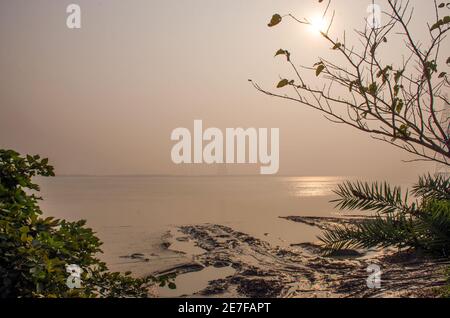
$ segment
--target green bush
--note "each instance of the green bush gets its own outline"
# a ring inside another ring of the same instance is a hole
[[[348,226],[341,227],[337,226],[323,233],[320,239],[324,244],[325,248],[329,251],[347,248],[365,248],[394,246],[400,248],[409,248],[418,249],[437,256],[448,258],[450,253],[450,178],[442,176],[428,176],[420,178],[418,183],[414,186],[412,192],[415,199],[411,200],[407,194],[402,196],[400,187],[391,188],[387,183],[381,185],[376,183],[371,185],[359,182],[353,183],[348,182],[340,186],[336,192],[340,198],[334,201],[341,210],[351,210],[374,211],[374,215],[363,222]]]
[[[169,277],[156,278],[151,276],[143,278],[133,278],[130,273],[121,274],[109,272],[106,264],[97,258],[102,243],[91,229],[86,227],[86,221],[70,222],[49,217],[43,217],[37,201],[42,200],[37,195],[40,187],[31,180],[36,176],[54,176],[54,170],[48,163],[48,159],[41,159],[38,155],[22,157],[17,152],[10,150],[0,150],[0,297],[148,297],[148,287],[155,283],[163,285],[168,283],[170,288],[176,288]],[[81,288],[69,288],[66,283],[69,276],[66,266],[76,263],[83,271],[81,275]]]
[[[444,298],[450,298],[450,267],[448,267],[446,272],[447,282],[446,286],[443,287],[441,291],[441,296]]]

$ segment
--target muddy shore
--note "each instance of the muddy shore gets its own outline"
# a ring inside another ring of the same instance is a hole
[[[331,297],[410,297],[433,296],[436,288],[442,286],[445,282],[442,274],[448,263],[434,260],[408,252],[389,249],[364,251],[347,250],[325,257],[322,248],[314,242],[300,242],[289,247],[272,246],[266,242],[226,226],[214,224],[187,225],[179,228],[180,236],[174,239],[181,241],[191,241],[204,252],[193,256],[191,261],[155,273],[160,274],[173,273],[179,275],[201,271],[206,268],[232,268],[234,274],[222,278],[209,281],[206,287],[199,291],[187,296],[226,297],[300,297],[304,298]],[[363,221],[363,217],[354,216],[349,218],[330,218],[290,216],[283,219],[316,227],[323,230],[336,225],[353,223]],[[378,265],[381,270],[381,288],[368,288],[367,281],[369,274],[367,270],[369,265]],[[166,247],[170,248],[170,243],[165,242]]]

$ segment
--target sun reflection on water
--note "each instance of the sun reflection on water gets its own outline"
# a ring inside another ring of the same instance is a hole
[[[295,177],[289,178],[288,187],[289,195],[296,197],[308,197],[331,196],[335,193],[332,192],[337,188],[337,185],[345,179],[338,177]]]

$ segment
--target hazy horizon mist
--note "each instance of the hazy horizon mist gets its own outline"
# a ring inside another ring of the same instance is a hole
[[[267,88],[274,88],[280,76],[287,73],[288,68],[284,58],[273,58],[279,48],[289,49],[296,64],[313,65],[321,55],[332,57],[334,53],[320,37],[306,27],[288,21],[276,28],[267,28],[272,13],[292,13],[300,17],[312,17],[322,12],[324,5],[313,1],[282,0],[214,1],[201,0],[183,1],[146,1],[142,0],[76,1],[82,9],[82,29],[73,31],[66,27],[66,6],[74,1],[12,1],[0,0],[0,147],[48,157],[59,175],[206,175],[224,174],[218,166],[174,165],[169,157],[174,142],[170,140],[171,131],[178,127],[192,128],[194,119],[202,119],[205,127],[280,128],[280,176],[364,176],[385,179],[407,178],[436,169],[433,163],[416,162],[406,164],[402,160],[414,159],[406,153],[371,138],[348,127],[331,123],[320,114],[301,105],[267,97],[257,92],[247,80],[252,79]],[[332,33],[337,38],[345,28],[349,40],[357,43],[351,30],[363,27],[368,2],[344,0],[331,4],[337,10]],[[425,23],[433,18],[434,11],[421,1],[415,0],[410,3],[416,7],[412,29],[419,38],[427,36]],[[227,174],[258,174],[260,165],[227,165]],[[392,38],[385,57],[398,62],[402,46]]]

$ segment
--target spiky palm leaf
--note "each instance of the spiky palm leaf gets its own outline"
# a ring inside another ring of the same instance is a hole
[[[450,200],[450,178],[440,175],[432,176],[428,174],[428,175],[419,178],[419,180],[417,184],[413,186],[412,194],[425,198],[432,198],[442,200]]]
[[[336,207],[342,210],[352,210],[375,211],[381,213],[392,213],[392,212],[409,210],[411,207],[407,206],[408,196],[408,192],[402,197],[401,187],[392,187],[386,183],[381,184],[377,183],[370,184],[357,181],[355,184],[348,181],[343,184],[339,185],[338,188],[335,192],[339,197],[339,198],[330,202],[336,203]]]
[[[337,226],[332,229],[325,231],[319,238],[324,244],[324,248],[329,251],[352,248],[359,249],[363,249],[375,247],[383,247],[394,246],[401,248],[411,245],[415,242],[415,237],[413,233],[414,221],[389,215],[385,217],[378,216],[357,224],[350,226]]]
[[[450,200],[442,200],[428,199],[423,202],[422,211],[416,215],[417,221],[416,229],[418,233],[421,233],[421,240],[426,249],[440,253],[446,256],[450,254]]]
[[[340,197],[334,201],[339,209],[370,211],[375,211],[375,216],[361,223],[343,227],[337,226],[324,232],[319,238],[324,244],[325,249],[329,251],[347,248],[366,248],[394,246],[400,248],[406,247],[419,248],[448,257],[450,253],[450,198],[449,179],[441,176],[432,177],[428,175],[419,179],[418,185],[414,185],[413,192],[418,201],[408,205],[408,193],[402,196],[400,187],[391,187],[386,183],[380,184],[376,183],[371,184],[359,182],[353,183],[347,182],[340,186],[336,192]]]

